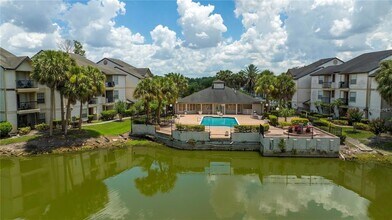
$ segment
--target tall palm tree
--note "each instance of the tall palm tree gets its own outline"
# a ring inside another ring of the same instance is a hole
[[[54,135],[53,134],[53,122],[55,111],[55,90],[63,83],[66,78],[66,73],[73,62],[67,53],[59,51],[47,50],[48,51],[43,51],[36,55],[33,59],[33,67],[34,69],[30,76],[41,84],[43,84],[50,88],[50,117],[49,121],[50,125],[50,136]]]
[[[182,74],[178,73],[169,73],[165,75],[165,77],[170,78],[173,82],[178,91],[177,96],[178,94],[177,98],[182,97],[183,97],[184,94],[188,87],[188,80]]]
[[[175,84],[174,83],[170,78],[166,77],[155,76],[154,78],[153,76],[154,85],[156,86],[155,89],[154,97],[158,104],[156,114],[157,123],[159,124],[160,122],[160,118],[162,107],[163,102],[168,101],[173,98],[173,95],[175,95],[177,91],[175,88]]]
[[[269,73],[264,73],[266,74],[261,74],[258,78],[256,82],[255,89],[255,93],[265,95],[266,102],[267,106],[267,112],[269,112],[270,106],[270,100],[272,95],[275,90],[276,81],[276,77],[273,74]]]
[[[292,76],[288,74],[284,73],[283,73],[276,77],[275,85],[275,89],[276,87],[274,94],[273,93],[274,98],[278,100],[280,106],[288,107],[288,103],[292,98],[296,90],[295,85],[295,83]]]
[[[142,80],[138,83],[134,92],[134,96],[136,99],[140,99],[144,104],[144,108],[146,112],[147,120],[147,122],[149,122],[150,110],[150,102],[152,102],[155,98],[155,81],[150,77]]]
[[[338,98],[338,99],[333,100],[331,104],[331,108],[333,108],[333,110],[337,116],[338,115],[341,116],[340,111],[340,107],[344,104],[342,100]],[[335,110],[336,109],[339,111],[335,112]]]
[[[377,90],[378,90],[383,99],[389,103],[390,104],[392,104],[392,60],[385,60],[387,61],[383,61],[380,65],[380,67],[376,74],[377,74],[375,78],[378,84]]]
[[[216,73],[216,79],[224,81],[229,87],[232,87],[232,82],[233,76],[232,78],[233,72],[229,70],[220,70],[220,71]]]
[[[245,88],[249,93],[253,93],[254,91],[255,86],[256,82],[257,76],[259,73],[259,69],[253,64],[251,64],[243,70],[245,75],[247,79],[245,86]]]
[[[82,90],[79,98],[80,102],[80,110],[79,125],[79,129],[81,129],[82,121],[82,109],[83,103],[88,102],[92,97],[102,95],[105,91],[105,86],[106,76],[97,68],[90,66],[86,66],[88,67],[83,68],[84,75],[86,76],[86,80],[83,84],[83,85],[85,89],[87,85],[87,89],[86,90]]]
[[[79,89],[80,81],[85,81],[86,76],[83,73],[83,69],[80,67],[75,65],[70,67],[69,71],[67,73],[67,77],[68,79],[64,85],[63,91],[64,95],[67,99],[66,112],[66,124],[64,132],[65,135],[67,135],[68,129],[68,125],[71,113],[71,104],[74,105],[80,96],[81,91]],[[82,88],[83,91],[86,88]]]

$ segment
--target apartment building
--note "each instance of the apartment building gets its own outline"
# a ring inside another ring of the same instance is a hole
[[[118,77],[113,78],[115,84],[121,83],[121,87],[120,85],[119,88],[124,94],[126,101],[131,103],[136,101],[133,95],[137,85],[139,81],[145,78],[153,76],[149,68],[137,68],[121,60],[113,58],[104,58],[96,63],[102,67],[114,69],[120,73],[125,74],[125,79],[119,81]]]
[[[330,110],[321,108],[315,105],[317,102],[330,103],[337,99],[342,99],[343,105],[339,109],[335,109],[334,113],[337,114],[345,115],[348,108],[358,108],[364,112],[364,117],[369,119],[382,118],[388,118],[392,117],[392,111],[390,106],[382,99],[377,89],[377,83],[375,79],[375,76],[381,62],[385,60],[392,60],[392,50],[386,50],[363,54],[350,60],[345,63],[335,66],[331,66],[311,74],[311,111],[318,111],[327,112]]]
[[[296,91],[292,99],[292,108],[299,110],[310,110],[311,90],[311,78],[310,74],[314,73],[325,68],[329,66],[334,66],[339,65],[343,63],[343,61],[335,57],[331,58],[321,59],[315,62],[305,66],[293,68],[288,70],[287,73],[294,77],[293,78],[295,83]]]

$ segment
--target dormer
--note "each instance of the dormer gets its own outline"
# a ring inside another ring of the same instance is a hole
[[[225,87],[225,82],[221,80],[216,80],[214,81],[213,82],[212,89],[224,89]]]

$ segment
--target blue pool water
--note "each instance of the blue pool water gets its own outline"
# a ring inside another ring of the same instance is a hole
[[[238,124],[235,118],[231,117],[218,117],[204,116],[201,122],[202,125],[209,126],[223,126],[234,127],[234,125],[238,125]]]

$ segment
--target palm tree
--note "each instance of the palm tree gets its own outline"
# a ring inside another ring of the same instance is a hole
[[[215,77],[216,79],[224,81],[229,87],[232,87],[232,78],[233,72],[229,70],[219,70],[221,71],[217,72]]]
[[[276,77],[275,86],[274,98],[278,100],[280,106],[288,107],[288,103],[292,98],[296,90],[295,85],[295,83],[292,76],[288,74],[284,73],[282,73],[282,74]]]
[[[392,60],[386,60],[386,61],[381,62],[379,70],[375,73],[377,74],[375,78],[378,84],[378,85],[377,89],[384,100],[390,104],[392,104]]]
[[[253,64],[251,64],[243,70],[243,72],[245,75],[247,79],[246,83],[245,84],[245,88],[249,93],[253,93],[254,91],[255,86],[256,82],[257,76],[259,73],[258,67]]]
[[[86,66],[88,67],[83,68],[84,75],[86,76],[84,83],[82,84],[83,88],[88,88],[86,89],[81,91],[79,98],[80,102],[80,110],[79,125],[79,129],[81,129],[82,121],[82,107],[84,102],[88,102],[92,97],[102,95],[105,91],[105,84],[106,78],[104,74],[97,68],[90,66]]]
[[[338,98],[339,99],[334,99],[336,100],[332,101],[331,106],[335,112],[335,106],[336,108],[337,109],[338,109],[337,113],[336,111],[335,114],[340,116],[340,107],[344,104],[342,100]]]
[[[67,73],[67,77],[68,79],[64,85],[63,91],[64,95],[67,99],[66,112],[66,124],[64,132],[65,135],[67,135],[69,121],[71,113],[71,104],[74,105],[80,96],[79,86],[80,82],[80,81],[84,81],[86,77],[83,73],[83,69],[80,67],[75,65],[70,67],[69,71]],[[83,90],[85,89],[84,87]]]
[[[182,97],[183,97],[184,94],[188,87],[188,81],[182,74],[178,73],[169,73],[165,75],[165,77],[170,78],[173,82],[178,91],[177,92],[177,98]],[[174,104],[173,102],[172,104]]]
[[[67,53],[59,51],[47,50],[48,51],[43,51],[36,55],[33,59],[33,67],[34,69],[30,76],[41,84],[43,84],[50,88],[50,120],[50,136],[54,135],[53,134],[53,122],[55,111],[55,92],[56,88],[59,88],[61,84],[65,81],[66,77],[66,73],[73,62]]]
[[[270,104],[270,99],[275,89],[275,84],[276,78],[273,74],[269,73],[265,73],[260,75],[256,82],[255,91],[256,94],[261,94],[265,95],[266,102],[267,106],[267,112],[269,112]]]
[[[134,92],[134,96],[136,99],[140,99],[144,104],[144,109],[146,113],[147,118],[147,122],[149,122],[150,110],[150,102],[152,102],[155,98],[155,89],[156,91],[155,85],[155,81],[150,77],[142,80],[138,83]]]
[[[173,98],[173,95],[175,95],[177,91],[175,87],[174,83],[170,78],[157,76],[153,77],[153,81],[155,81],[154,85],[156,86],[155,89],[154,97],[158,104],[156,114],[157,123],[159,124],[160,122],[160,118],[162,106],[163,102],[168,101]]]

